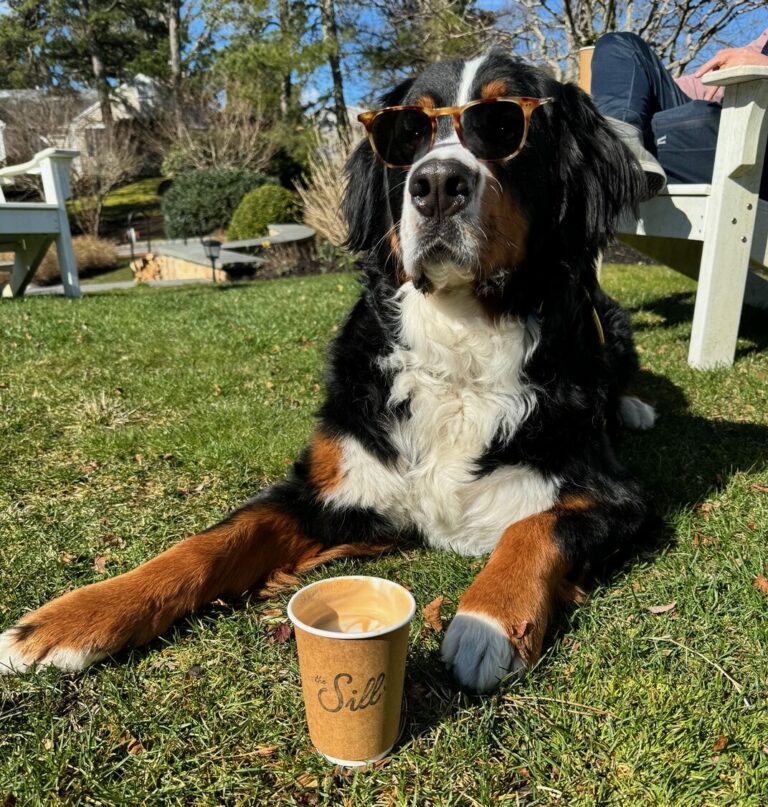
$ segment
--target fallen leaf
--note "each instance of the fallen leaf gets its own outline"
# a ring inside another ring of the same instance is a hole
[[[525,779],[529,779],[531,775],[528,769],[524,767],[521,767],[518,772],[521,777]]]
[[[67,552],[63,552],[61,556],[62,562],[66,565],[71,565],[75,561],[76,557],[74,554]]]
[[[274,383],[270,381],[266,381],[264,385],[267,390],[272,390],[274,387]]]
[[[441,633],[443,629],[443,625],[440,611],[444,600],[444,596],[440,595],[422,609],[422,614],[426,623],[430,626],[435,633]]]
[[[128,737],[126,744],[126,751],[129,755],[136,756],[142,755],[145,751],[145,749],[139,740],[133,737]]]
[[[97,556],[94,560],[93,566],[96,572],[100,574],[104,574],[106,570],[108,559],[106,556]]]
[[[761,493],[768,494],[768,485],[758,484],[753,484],[750,486],[753,491]]]
[[[654,615],[662,615],[668,613],[672,611],[676,608],[676,601],[671,601],[670,603],[663,605],[652,606],[648,608],[649,612]]]
[[[753,531],[757,530],[758,526],[756,522],[752,521],[748,522],[747,522],[746,526],[752,531]]]
[[[269,618],[282,617],[284,613],[282,609],[276,608],[274,609],[268,609],[262,612],[261,615],[264,618]]]
[[[713,753],[719,753],[723,751],[729,743],[729,738],[723,735],[721,735],[714,744],[712,750]]]
[[[697,546],[702,545],[708,546],[713,543],[712,539],[702,533],[698,532],[693,536],[692,543]]]
[[[104,545],[109,546],[121,548],[125,548],[125,541],[118,536],[114,534],[109,534],[102,536],[101,540]]]
[[[218,384],[214,384],[213,386],[214,396],[219,397],[222,393],[222,387]]]
[[[266,638],[267,642],[278,644],[283,644],[287,642],[291,636],[292,630],[291,625],[287,622],[283,622],[278,624],[268,631]]]
[[[763,594],[768,596],[768,579],[761,575],[758,575],[753,582],[753,586],[759,591]]]
[[[278,749],[278,746],[257,746],[255,750],[256,755],[262,757],[269,757],[274,755]]]
[[[319,782],[318,778],[310,774],[302,774],[297,777],[295,781],[298,786],[305,788],[310,789],[319,788]]]

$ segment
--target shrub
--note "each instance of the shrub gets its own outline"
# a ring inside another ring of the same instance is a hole
[[[111,241],[87,235],[72,238],[72,244],[78,271],[81,277],[97,274],[116,268],[119,263],[119,257],[116,245]],[[40,285],[52,285],[60,282],[60,276],[58,260],[55,246],[52,246],[46,254],[36,272],[34,278],[34,282]]]
[[[235,210],[246,193],[273,180],[258,172],[236,169],[212,169],[192,172],[177,178],[162,199],[162,207],[167,235],[171,238],[192,237],[206,235],[217,228],[226,226]]]
[[[252,191],[244,196],[233,216],[228,231],[228,240],[245,240],[259,237],[267,234],[268,223],[295,222],[300,212],[300,204],[295,193],[276,185],[266,185]]]

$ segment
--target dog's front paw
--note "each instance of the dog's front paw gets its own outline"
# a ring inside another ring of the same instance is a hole
[[[633,396],[622,396],[619,403],[620,414],[624,425],[628,428],[636,430],[647,430],[653,427],[656,421],[657,417],[656,411],[654,407]]]
[[[0,675],[9,674],[21,674],[40,667],[53,666],[65,671],[79,671],[83,669],[105,655],[84,650],[40,641],[40,637],[34,637],[37,626],[30,624],[21,624],[0,634]]]
[[[496,688],[502,678],[511,672],[517,675],[523,675],[526,665],[516,648],[509,640],[505,631],[498,621],[490,617],[478,614],[459,612],[450,624],[443,642],[441,652],[444,663],[453,673],[462,686],[479,693],[487,693]]]

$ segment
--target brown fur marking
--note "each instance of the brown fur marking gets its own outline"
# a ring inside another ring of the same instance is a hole
[[[276,569],[290,574],[301,573],[319,564],[344,556],[368,554],[382,549],[349,545],[326,549],[302,533],[294,519],[267,505],[257,504],[208,531],[187,539],[130,572],[65,594],[25,617],[17,627],[19,649],[27,661],[41,661],[55,648],[111,654],[125,647],[144,644],[164,631],[178,618],[220,596],[239,596],[260,583],[275,578]]]
[[[310,445],[309,462],[309,475],[311,483],[322,494],[329,494],[341,483],[343,476],[342,467],[342,450],[338,441],[328,437],[321,432],[317,432],[314,436]]]
[[[389,233],[389,239],[391,252],[394,258],[399,261],[401,256],[400,247],[400,242],[398,234],[396,228],[392,227]]]
[[[496,79],[484,85],[481,90],[481,98],[486,99],[496,97],[505,97],[508,91],[506,83],[500,79]]]
[[[481,614],[497,620],[501,625],[527,665],[532,665],[539,658],[548,623],[568,571],[567,564],[555,541],[554,529],[557,518],[554,512],[546,512],[525,519],[510,526],[505,532],[485,568],[477,577],[460,601],[459,612]]]
[[[434,109],[436,106],[434,99],[428,95],[424,95],[419,98],[415,103],[415,105],[426,109]]]
[[[501,184],[494,180],[488,180],[481,203],[480,220],[482,229],[487,237],[480,255],[480,264],[483,268],[485,277],[492,274],[494,270],[501,268],[512,269],[522,262],[526,255],[529,224],[510,193],[503,192]]]

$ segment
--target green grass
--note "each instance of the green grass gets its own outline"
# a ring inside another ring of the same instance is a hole
[[[105,200],[102,215],[102,224],[105,228],[124,230],[127,226],[127,218],[130,213],[135,211],[134,225],[140,229],[145,226],[143,215],[154,217],[160,216],[160,199],[159,191],[161,184],[166,181],[164,177],[152,177],[139,180],[111,191]],[[75,202],[69,202],[67,207],[71,210]]]
[[[264,642],[274,618],[264,612],[285,606],[288,596],[241,606],[217,605],[180,623],[148,648],[96,666],[78,677],[51,672],[0,681],[0,804],[237,804],[420,805],[563,804],[764,805],[768,803],[768,599],[753,587],[754,576],[767,572],[768,495],[755,486],[768,485],[768,317],[746,315],[734,368],[703,374],[686,366],[693,284],[661,268],[608,268],[604,284],[632,310],[644,365],[637,391],[658,404],[661,417],[654,432],[625,436],[619,451],[650,489],[667,526],[662,547],[593,592],[587,604],[561,619],[542,662],[525,681],[484,700],[461,695],[438,661],[439,638],[414,621],[407,674],[407,722],[403,742],[386,766],[343,775],[313,754],[304,725],[294,645]],[[3,374],[0,378],[0,627],[68,588],[99,580],[93,558],[107,557],[106,575],[118,574],[203,526],[284,472],[311,429],[313,411],[320,405],[324,348],[357,292],[350,276],[327,276],[221,288],[142,289],[72,301],[34,298],[2,305]],[[443,593],[448,617],[482,561],[410,549],[403,554],[371,563],[345,562],[315,573],[314,577],[364,570],[409,584],[421,607]],[[655,617],[647,609],[675,600],[675,611]]]
[[[117,266],[116,268],[96,275],[93,275],[81,281],[81,285],[85,285],[100,284],[112,282],[133,281],[133,273],[130,267],[130,261],[126,261]]]

